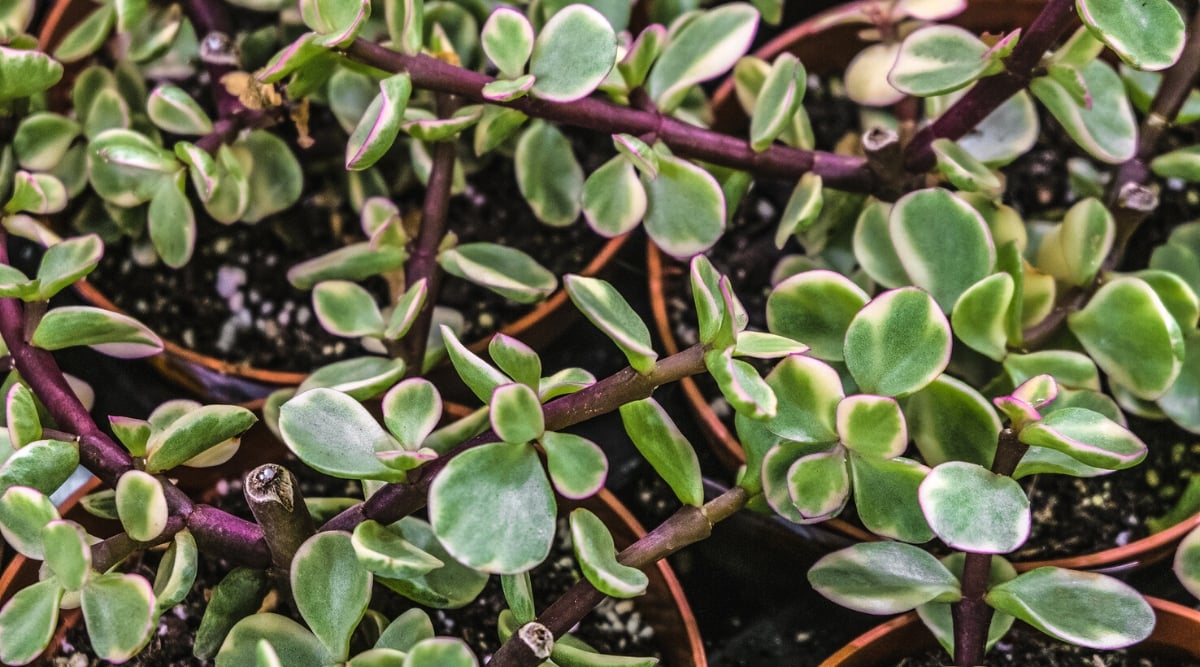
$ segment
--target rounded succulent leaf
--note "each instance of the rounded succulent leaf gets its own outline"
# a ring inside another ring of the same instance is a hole
[[[130,658],[144,646],[155,626],[155,596],[149,582],[139,575],[112,573],[95,576],[88,581],[81,591],[81,609],[93,649],[98,657],[113,662],[122,662]]]
[[[997,441],[1002,425],[995,411],[984,397],[968,384],[947,375],[942,375],[920,391],[909,397],[903,407],[908,421],[910,433],[925,462],[935,466],[950,460],[967,461],[982,465],[990,465],[995,453]]]
[[[761,428],[761,422],[739,416],[737,420],[739,436],[747,450],[748,463],[747,471],[761,471],[761,490],[769,507],[782,517],[794,523],[805,524],[827,520],[831,515],[804,515],[797,503],[808,506],[808,487],[801,488],[792,482],[793,472],[802,478],[809,471],[793,471],[793,466],[804,457],[830,452],[837,444],[814,444],[783,440]],[[757,487],[759,475],[748,475],[739,482],[741,486]],[[836,481],[823,478],[820,483],[829,488],[836,485]],[[829,495],[818,489],[814,495],[817,499],[825,499]]]
[[[502,333],[494,336],[488,346],[489,355],[499,368],[515,381],[536,389],[540,383],[542,370],[541,360],[533,349],[513,337]]]
[[[856,222],[852,242],[855,256],[866,273],[875,281],[887,288],[895,288],[908,284],[909,280],[892,241],[889,229],[889,221],[892,205],[884,202],[872,201],[864,206]]]
[[[841,361],[846,331],[854,317],[869,300],[869,296],[849,279],[833,271],[817,270],[797,274],[776,285],[768,297],[766,307],[767,328],[773,333],[789,337],[810,346],[812,356],[829,361]]]
[[[580,99],[592,93],[614,67],[617,57],[617,40],[611,24],[600,12],[584,4],[575,4],[556,12],[543,27],[534,43],[530,57],[529,70],[535,79],[531,92],[538,97],[555,102],[568,102]]]
[[[670,38],[646,79],[645,88],[659,109],[665,112],[671,111],[682,102],[688,89],[695,84],[714,78],[729,70],[749,48],[755,33],[759,16],[758,11],[749,4],[738,2],[708,10],[689,21]]]
[[[385,394],[382,405],[385,425],[405,450],[416,451],[428,436],[436,427],[442,416],[443,404],[439,393],[432,383],[422,378],[410,378],[399,383]]]
[[[91,551],[86,531],[74,521],[57,520],[51,522],[44,527],[42,533],[45,555],[45,563],[65,590],[75,591],[82,587],[91,569]]]
[[[105,131],[94,137],[88,145],[88,165],[89,179],[93,188],[104,199],[117,205],[127,207],[136,206],[150,200],[169,177],[181,168],[174,155],[157,145],[144,135],[133,131],[118,128]]]
[[[257,664],[259,642],[264,641],[274,648],[281,662],[289,667],[322,667],[334,661],[330,652],[315,635],[299,623],[287,617],[272,613],[250,614],[238,622],[229,632],[216,657],[216,666],[221,667],[238,667]]]
[[[724,232],[726,221],[726,201],[720,186],[714,177],[703,169],[685,160],[664,155],[659,157],[659,174],[651,180],[642,176],[648,202],[644,223],[647,234],[665,252],[677,258],[689,257],[710,248]]]
[[[955,335],[969,347],[996,361],[1004,359],[1007,354],[1007,331],[1010,309],[1014,307],[1015,282],[1009,273],[997,273],[984,278],[964,291],[955,304],[951,313],[951,324]]]
[[[190,592],[195,581],[198,567],[199,554],[195,540],[190,531],[185,529],[175,534],[170,546],[159,563],[153,586],[156,598],[156,608],[161,611],[169,609],[183,601]]]
[[[841,379],[833,368],[818,360],[806,356],[792,355],[780,362],[766,377],[766,382],[776,396],[777,404],[775,417],[765,422],[768,429],[781,436],[796,441],[826,443],[837,441],[836,418],[837,406],[844,396]]]
[[[392,246],[372,247],[369,241],[360,241],[297,264],[288,270],[288,282],[297,289],[310,289],[321,281],[339,280],[356,281],[396,269],[400,269],[408,255],[403,249]]]
[[[466,644],[460,639],[448,637],[436,637],[421,641],[412,647],[405,656],[404,667],[478,667],[478,661]]]
[[[777,400],[773,392],[753,366],[743,361],[733,358],[734,348],[726,348],[722,350],[712,350],[705,354],[706,367],[726,399],[735,410],[762,419],[773,417],[777,409]]]
[[[179,86],[164,84],[155,88],[150,94],[147,100],[146,111],[150,119],[157,127],[171,133],[181,135],[202,135],[212,131],[212,122],[201,106]]]
[[[960,551],[991,554],[1008,553],[1020,547],[1029,536],[1031,521],[1029,501],[1020,485],[1010,477],[995,474],[976,464],[952,461],[936,466],[922,482],[918,492],[924,514],[932,530],[947,546]]]
[[[889,460],[853,455],[849,458],[855,505],[865,527],[875,534],[906,542],[922,543],[932,539],[933,534],[921,510],[918,500],[918,488],[929,472],[929,468],[914,461],[902,458]]]
[[[961,199],[942,189],[935,188],[916,191],[904,196],[893,206],[889,219],[889,231],[900,261],[913,284],[930,291],[944,312],[950,312],[960,295],[977,282],[990,274],[996,261],[996,250],[988,227],[977,211]]]
[[[374,336],[378,337],[382,335],[385,327],[383,317],[373,295],[357,283],[341,280],[332,280],[319,283],[313,290],[313,309],[323,328],[336,335],[346,337]]]
[[[904,40],[888,75],[888,82],[897,89],[907,94],[924,97],[948,93],[963,87],[984,76],[992,66],[989,47],[973,33],[957,26],[947,25],[932,25],[912,32]]]
[[[78,443],[55,440],[38,440],[25,445],[8,456],[0,467],[0,493],[13,486],[26,486],[45,494],[51,494],[69,479],[79,465]]]
[[[892,105],[904,98],[905,93],[895,88],[888,80],[888,73],[895,63],[901,47],[900,43],[883,44],[883,43],[869,45],[859,51],[847,66],[845,73],[845,80],[847,96],[856,103],[871,107],[880,107]]]
[[[618,154],[595,171],[586,179],[582,194],[582,211],[591,228],[600,235],[611,238],[631,231],[644,218],[647,207],[647,197],[645,189],[638,177],[632,161]]]
[[[1054,116],[1077,144],[1094,157],[1106,163],[1118,164],[1132,157],[1136,149],[1136,121],[1121,80],[1111,66],[1098,59],[1081,66],[1079,70],[1091,99],[1091,106],[1086,108],[1079,105],[1064,86],[1050,77],[1039,77],[1030,82],[1030,90]]]
[[[353,39],[371,14],[371,4],[369,0],[350,1],[344,0],[300,0],[300,12],[305,24],[318,34],[317,42],[328,47],[344,45]]]
[[[1036,106],[1028,92],[1023,90],[1011,97],[998,107],[966,135],[957,140],[957,145],[978,161],[992,168],[1006,165],[1028,152],[1035,145],[1040,129]]]
[[[565,288],[571,300],[590,322],[605,333],[622,351],[633,368],[643,374],[649,373],[658,357],[652,346],[649,331],[645,324],[616,288],[606,281],[600,279],[576,275],[567,275],[564,279]]]
[[[1051,374],[1060,386],[1065,387],[1100,390],[1099,374],[1096,365],[1087,355],[1077,352],[1065,350],[1043,350],[1026,354],[1011,354],[1004,359],[1003,366],[1014,385],[1018,385],[1039,374]]]
[[[1111,213],[1098,199],[1088,198],[1077,203],[1069,209],[1061,224],[1043,236],[1038,249],[1037,267],[1066,283],[1084,287],[1092,282],[1112,247],[1116,232],[1116,225]]]
[[[448,273],[468,280],[520,303],[534,303],[547,297],[557,286],[557,278],[529,255],[517,249],[492,243],[479,242],[463,244],[439,253],[438,262]]]
[[[318,388],[300,394],[283,405],[280,411],[279,427],[282,438],[289,448],[310,467],[333,476],[349,479],[378,479],[386,481],[403,481],[406,477],[402,471],[396,471],[379,461],[376,454],[400,449],[399,443],[389,435],[357,400],[339,391],[325,388]]]
[[[1173,561],[1173,569],[1181,584],[1194,596],[1200,597],[1200,528],[1192,531],[1182,540],[1177,549]]]
[[[759,90],[754,110],[751,116],[750,137],[751,147],[757,151],[766,150],[784,130],[802,101],[806,88],[806,73],[804,67],[796,57],[787,51],[777,56]]]
[[[1185,340],[1185,356],[1181,372],[1168,390],[1157,401],[1159,408],[1178,425],[1193,433],[1200,433],[1200,335],[1193,331]]]
[[[1117,0],[1078,0],[1076,4],[1079,15],[1095,37],[1102,41],[1130,65],[1141,70],[1162,70],[1175,63],[1182,52],[1186,35],[1183,19],[1170,0],[1147,0],[1143,2],[1128,3]]]
[[[584,185],[584,174],[566,137],[552,124],[542,121],[534,121],[522,134],[517,144],[514,162],[518,186],[522,195],[530,205],[538,219],[549,225],[561,227],[571,224],[579,216],[581,208],[580,201]]]
[[[44,254],[37,273],[39,295],[47,299],[91,272],[98,264],[103,254],[103,243],[97,235],[89,234],[64,240],[49,247]]]
[[[546,456],[548,473],[556,491],[565,498],[578,499],[592,496],[602,488],[607,477],[608,469],[608,461],[602,449],[592,441],[574,434],[558,432],[547,432],[539,439]]]
[[[661,478],[665,481],[682,503],[699,507],[704,502],[702,477],[698,458],[694,449],[663,408],[652,397],[622,405],[619,410],[624,427],[637,449]]]
[[[905,417],[896,401],[888,397],[860,394],[847,397],[838,403],[836,416],[838,436],[843,445],[859,455],[887,459],[902,455],[908,443],[908,433]]]
[[[535,392],[529,386],[518,383],[511,383],[497,387],[492,393],[489,403],[489,412],[492,428],[503,441],[516,444],[525,443],[540,438],[544,431],[544,419],[540,402]]]
[[[528,19],[518,11],[507,7],[499,7],[490,14],[481,31],[481,45],[485,54],[497,67],[504,77],[515,77],[521,74],[533,50],[534,30]]]
[[[618,598],[629,598],[643,594],[648,584],[648,578],[641,570],[621,564],[616,557],[616,550],[613,539],[608,529],[596,515],[581,507],[571,512],[570,517],[571,536],[577,560],[586,579],[603,594]]]
[[[387,78],[379,82],[379,92],[361,115],[347,143],[345,167],[350,170],[362,170],[371,166],[391,149],[399,132],[412,87],[410,77],[406,71]]]
[[[1129,585],[1102,574],[1074,571],[1051,567],[1042,567],[1022,574],[989,590],[985,599],[995,609],[1009,614],[1062,641],[1095,649],[1116,649],[1139,642],[1148,637],[1154,627],[1155,617],[1153,610],[1143,597]]]
[[[132,539],[138,541],[149,541],[161,534],[166,526],[169,516],[169,510],[161,482],[154,476],[142,471],[132,470],[122,474],[116,488],[116,506],[123,527]]]
[[[310,374],[298,387],[296,393],[300,394],[316,388],[325,388],[337,390],[359,400],[365,400],[373,397],[394,385],[404,375],[405,365],[401,359],[390,359],[372,356],[364,356],[335,362],[322,367]]]
[[[43,652],[50,642],[58,623],[59,607],[63,592],[60,583],[52,578],[31,585],[16,592],[0,610],[0,661],[12,665],[24,665],[32,662]]]
[[[44,560],[44,549],[41,535],[43,529],[47,524],[60,518],[54,506],[46,496],[31,488],[18,486],[8,489],[0,498],[0,532],[7,544],[26,557],[40,560]]]
[[[1103,284],[1083,309],[1067,317],[1069,327],[1098,365],[1116,382],[1124,386],[1139,398],[1155,400],[1168,390],[1181,370],[1184,353],[1182,331],[1171,314],[1149,285],[1136,278],[1122,277]]]
[[[535,450],[531,446],[494,443],[470,449],[451,459],[430,486],[428,505],[431,524],[439,539],[454,558],[475,569],[495,574],[510,574],[527,571],[545,559],[553,542],[556,510],[554,495]]]
[[[363,615],[370,600],[372,577],[359,561],[349,533],[338,531],[317,533],[305,541],[297,550],[292,562],[290,576],[292,594],[299,612],[313,633],[328,650],[335,660],[345,660],[349,652],[350,637]]]
[[[434,630],[430,617],[425,610],[414,608],[399,615],[383,630],[375,644],[375,648],[387,648],[400,651],[407,651],[420,641],[434,637]]]
[[[950,361],[951,339],[949,323],[930,295],[916,288],[901,288],[880,294],[860,310],[848,327],[845,340],[845,361],[850,373],[860,388],[867,393],[899,397],[918,391],[943,372]]]
[[[1003,189],[1003,184],[999,177],[961,145],[947,138],[941,138],[933,141],[931,145],[937,159],[937,169],[958,189],[965,192],[981,192],[994,196],[1000,195]]]
[[[95,8],[89,15],[75,26],[59,43],[52,53],[55,58],[64,63],[76,62],[90,56],[101,48],[110,34],[116,22],[116,10],[114,6],[106,4]]]
[[[413,517],[408,517],[388,527],[398,531],[404,540],[446,564],[423,575],[396,579],[376,576],[377,582],[422,605],[440,609],[461,607],[474,600],[488,582],[488,575],[463,565],[453,558],[435,535],[429,524]]]
[[[931,601],[953,602],[961,597],[958,579],[932,555],[914,546],[891,542],[860,543],[824,556],[809,570],[808,579],[816,591],[841,605],[860,612],[875,614],[892,614],[906,611]]]
[[[22,50],[0,45],[0,101],[6,101],[30,96],[50,88],[63,77],[63,65],[44,53],[34,50]]]
[[[60,162],[80,130],[79,123],[60,114],[48,112],[36,112],[22,119],[12,139],[12,149],[22,169],[34,171],[44,171],[52,169]]]
[[[1087,465],[1113,470],[1125,469],[1139,463],[1145,458],[1147,451],[1146,445],[1133,433],[1098,412],[1082,408],[1064,408],[1050,413],[1041,420],[1022,429],[1019,435],[1020,440],[1026,444],[1058,450]]]
[[[208,450],[242,434],[256,422],[257,418],[250,410],[238,406],[218,405],[208,405],[191,410],[161,430],[153,433],[147,443],[146,469],[150,472],[158,472],[168,470],[191,460]]]
[[[847,467],[845,450],[839,446],[831,450],[807,455],[796,460],[787,471],[787,491],[792,505],[806,521],[822,520],[837,515],[845,507],[850,495],[850,481]]]
[[[245,222],[257,222],[270,215],[289,208],[298,201],[303,187],[304,176],[298,160],[284,141],[270,132],[263,130],[254,130],[233,144],[231,149],[247,176],[251,195],[249,203],[242,217]]]

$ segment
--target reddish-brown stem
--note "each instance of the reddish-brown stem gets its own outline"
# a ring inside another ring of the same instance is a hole
[[[409,288],[423,278],[426,282],[426,299],[417,319],[401,342],[400,353],[406,364],[406,376],[413,377],[421,374],[427,341],[431,326],[434,308],[438,300],[442,275],[437,262],[438,249],[446,234],[449,202],[451,194],[456,156],[456,145],[454,141],[436,142],[432,148],[432,165],[426,189],[418,233],[405,266],[405,287]],[[439,117],[448,117],[452,112],[452,104],[447,95],[442,94],[438,96]]]
[[[962,599],[952,605],[952,612],[954,631],[954,661],[960,667],[969,667],[982,664],[990,622],[993,612],[985,600],[990,572],[992,554],[966,553],[962,578]],[[995,474],[1011,476],[1028,448],[1011,428],[1006,428],[999,434],[996,454],[991,469]]]
[[[1106,205],[1113,211],[1116,230],[1113,246],[1105,260],[1095,282],[1086,289],[1074,288],[1062,296],[1049,316],[1024,332],[1025,347],[1037,348],[1060,327],[1066,316],[1084,306],[1098,285],[1104,273],[1114,270],[1120,265],[1132,236],[1157,205],[1157,201],[1152,192],[1143,187],[1150,175],[1148,164],[1156,152],[1162,137],[1190,94],[1200,74],[1200,12],[1195,12],[1189,25],[1186,44],[1179,60],[1164,73],[1163,80],[1139,129],[1138,146],[1134,157],[1120,165],[1110,182],[1106,195]]]
[[[665,522],[618,554],[618,561],[630,567],[645,568],[687,546],[708,538],[713,526],[744,507],[748,499],[747,491],[739,487],[734,487],[701,507],[687,506],[680,509]],[[583,617],[606,597],[585,579],[578,582],[562,596],[543,611],[536,620],[552,632],[557,639],[581,621]],[[515,634],[493,656],[489,664],[493,667],[522,667],[540,664],[541,660],[535,656],[526,643]]]
[[[1014,94],[1026,88],[1031,81],[1041,59],[1066,31],[1078,24],[1074,0],[1049,0],[1030,26],[1022,32],[1020,39],[1005,63],[1005,70],[998,74],[978,81],[974,87],[940,117],[919,132],[907,149],[906,166],[910,172],[919,173],[927,171],[934,166],[935,157],[930,144],[937,138],[958,139],[973,129],[993,111]]]
[[[704,371],[703,347],[698,345],[659,361],[648,375],[642,375],[628,367],[582,390],[547,403],[543,408],[546,430],[560,430],[617,409],[620,405],[649,397],[656,387]],[[330,519],[320,530],[350,530],[365,519],[373,519],[382,523],[391,523],[423,507],[431,481],[453,456],[470,448],[497,441],[498,437],[490,430],[460,445],[447,454],[422,467],[412,482],[390,484],[379,490],[367,500]]]
[[[349,57],[388,72],[409,72],[414,87],[452,94],[475,103],[497,104],[519,110],[530,116],[613,134],[626,133],[638,136],[649,134],[666,143],[676,154],[749,171],[764,176],[795,178],[811,170],[821,176],[828,187],[867,193],[873,190],[874,180],[862,158],[799,149],[778,145],[756,153],[745,140],[707,130],[655,112],[617,105],[593,98],[561,103],[527,97],[504,103],[497,103],[484,97],[482,87],[492,81],[492,77],[455,66],[425,55],[406,55],[358,38],[345,50]]]

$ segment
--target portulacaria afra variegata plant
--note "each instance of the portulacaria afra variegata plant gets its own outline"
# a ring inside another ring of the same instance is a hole
[[[1169,127],[1199,118],[1192,88],[1200,63],[1195,31],[1170,1],[1047,0],[1033,24],[978,35],[953,24],[965,0],[862,0],[822,15],[813,26],[859,25],[868,43],[843,72],[812,77],[797,56],[747,57],[762,16],[779,21],[782,2],[731,3],[537,3],[521,7],[398,0],[95,2],[51,45],[33,39],[48,11],[29,0],[0,8],[0,327],[9,368],[0,459],[0,533],[18,554],[44,563],[38,583],[13,593],[0,610],[0,661],[27,665],[49,645],[62,609],[78,607],[96,655],[120,663],[142,650],[161,616],[188,596],[203,553],[238,564],[211,593],[193,652],[220,665],[479,665],[463,641],[436,636],[428,614],[415,606],[391,619],[369,607],[376,584],[426,608],[453,608],[475,600],[492,574],[502,581],[501,647],[488,664],[637,665],[654,659],[603,656],[567,633],[602,597],[635,598],[647,589],[646,566],[708,535],[713,525],[744,507],[814,524],[849,508],[880,539],[825,556],[808,575],[815,590],[851,608],[881,615],[915,608],[958,665],[976,665],[1017,618],[1062,641],[1106,649],[1134,644],[1150,634],[1155,616],[1138,592],[1111,577],[1047,567],[1019,574],[1004,557],[1027,541],[1034,511],[1018,480],[1034,475],[1098,476],[1139,464],[1149,450],[1127,427],[1126,413],[1200,432],[1200,222],[1170,219],[1148,259],[1127,256],[1164,185],[1178,190],[1200,179],[1196,147],[1162,148]],[[181,267],[193,256],[198,224],[279,224],[313,181],[343,192],[362,239],[287,268],[292,285],[312,292],[313,313],[331,334],[365,341],[363,355],[314,370],[301,385],[271,394],[259,415],[244,407],[170,400],[144,418],[111,415],[101,427],[87,411],[89,390],[60,371],[52,353],[79,344],[125,359],[157,354],[164,342],[136,319],[86,306],[48,307],[51,298],[94,270],[108,241],[129,235],[137,260]],[[494,241],[458,243],[447,202],[465,189],[465,173],[509,159],[524,203],[548,227],[582,223],[605,238],[641,229],[652,242],[687,265],[698,343],[661,358],[641,317],[611,282],[577,275],[556,276],[524,252]],[[594,496],[607,482],[605,447],[568,429],[606,412],[619,412],[628,437],[684,507],[645,538],[618,553],[608,527],[586,508],[571,511],[568,524],[583,580],[556,603],[538,610],[530,571],[551,553],[560,502]],[[508,335],[493,336],[485,354],[471,348],[435,308],[445,276],[474,280],[514,302],[533,303],[559,289],[622,353],[629,367],[600,380],[585,368],[546,369],[537,351]],[[793,191],[773,230],[780,256],[772,285],[744,286],[767,294],[762,330],[708,258],[755,179],[785,179]],[[273,462],[245,474],[251,521],[191,499],[177,483],[193,468],[225,463],[260,417],[308,468],[358,483],[362,498],[306,499],[294,474]],[[652,392],[658,385],[708,373],[733,409],[746,461],[730,490],[705,502],[697,454]],[[1046,122],[1071,139],[1070,194],[1042,210],[1023,210],[1006,184]],[[818,85],[858,103],[863,132],[834,152],[818,150],[804,95]],[[122,527],[102,540],[61,516],[48,498],[81,463],[107,486],[82,505]],[[750,123],[738,136],[709,129],[704,83],[728,75]],[[446,359],[482,407],[453,420],[426,369]],[[606,155],[590,174],[576,157],[566,126],[602,133]],[[10,263],[9,238],[29,237],[47,248],[35,272]],[[1181,546],[1176,566],[1188,586],[1199,578],[1196,536]],[[146,550],[161,551],[153,581],[119,566]],[[305,149],[338,155],[333,174],[307,169]],[[295,615],[256,613],[272,589]],[[401,203],[409,185],[421,192],[420,212]],[[387,298],[365,283],[382,275]]]

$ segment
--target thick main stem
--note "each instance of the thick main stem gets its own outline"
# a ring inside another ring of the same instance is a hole
[[[727,518],[746,505],[748,493],[740,487],[734,487],[701,507],[687,506],[680,509],[665,522],[618,554],[618,561],[625,565],[641,569],[647,567],[685,547],[705,539],[711,534],[712,526]],[[583,578],[538,616],[536,621],[552,632],[556,638],[566,633],[606,597]],[[540,664],[541,659],[536,656],[528,645],[515,634],[493,656],[489,663],[490,667],[522,667]]]
[[[546,431],[560,430],[617,409],[623,404],[649,397],[657,387],[704,371],[704,346],[697,345],[658,361],[650,373],[643,375],[628,367],[584,389],[547,403],[543,408]],[[493,431],[487,431],[460,445],[450,452],[422,467],[414,480],[408,483],[392,483],[382,488],[365,501],[330,519],[320,530],[352,530],[355,525],[369,518],[384,523],[394,522],[423,507],[433,479],[453,456],[468,449],[500,440]]]
[[[422,279],[426,281],[426,299],[417,318],[401,343],[400,352],[407,366],[406,373],[410,378],[421,374],[427,341],[432,322],[434,307],[438,300],[442,275],[437,262],[438,249],[446,233],[449,202],[451,195],[456,154],[456,144],[452,140],[434,143],[432,150],[432,166],[427,185],[418,233],[405,266],[405,285],[408,289]],[[439,95],[440,117],[449,116],[449,103],[446,95]]]
[[[875,186],[874,179],[862,158],[775,145],[761,152],[754,151],[746,140],[707,130],[652,111],[635,109],[592,98],[586,98],[571,102],[552,102],[529,97],[502,103],[484,98],[481,88],[492,81],[492,77],[449,64],[426,55],[406,55],[358,38],[346,50],[346,54],[356,60],[389,72],[408,72],[414,87],[448,93],[476,103],[496,104],[516,109],[527,115],[612,134],[624,133],[655,138],[667,144],[675,154],[748,171],[764,176],[796,178],[809,171],[817,173],[828,187],[859,192],[871,192]]]
[[[988,587],[992,554],[966,553],[962,578],[962,599],[952,605],[952,612],[954,632],[954,661],[960,667],[970,667],[982,664],[990,624],[993,612],[984,599]],[[999,434],[996,454],[991,469],[994,474],[1011,476],[1028,448],[1011,428],[1006,428]]]
[[[997,75],[982,79],[956,103],[937,119],[919,132],[907,149],[906,165],[909,171],[917,173],[928,171],[936,161],[931,146],[932,141],[939,138],[958,139],[972,130],[992,112],[1013,95],[1027,87],[1032,78],[1041,59],[1066,31],[1078,24],[1074,0],[1049,0],[1041,12],[1030,26],[1024,30],[1015,48],[1005,62],[1005,70]]]

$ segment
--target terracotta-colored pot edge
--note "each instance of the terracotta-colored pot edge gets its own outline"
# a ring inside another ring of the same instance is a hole
[[[852,640],[820,664],[820,667],[877,667],[894,664],[897,660],[934,646],[934,639],[915,612],[909,612],[878,625]],[[1156,626],[1150,637],[1139,645],[1150,650],[1163,649],[1200,656],[1200,611],[1159,598],[1146,597],[1156,615]]]

